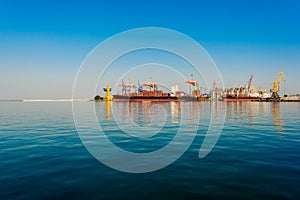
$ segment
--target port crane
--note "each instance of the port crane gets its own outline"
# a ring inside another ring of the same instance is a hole
[[[120,85],[122,88],[122,93],[123,95],[130,94],[132,91],[133,89],[135,93],[135,91],[137,86],[133,84],[125,84],[124,80],[122,80],[122,84]]]
[[[193,96],[198,96],[196,97],[200,96],[200,90],[198,88],[198,82],[193,79],[193,74],[191,74],[191,79],[186,81],[186,83],[194,87],[193,93],[192,91]],[[191,88],[190,89],[191,91]]]
[[[273,81],[273,85],[272,94],[271,98],[275,99],[279,99],[280,98],[279,95],[279,86],[280,88],[281,78],[284,82],[285,84],[285,77],[283,72],[281,70],[277,75],[275,80]]]
[[[148,87],[150,91],[157,91],[158,89],[158,84],[153,83],[152,79],[151,78],[150,76],[149,81],[148,83],[143,83],[141,86],[139,82],[139,86],[146,87]]]
[[[247,86],[247,91],[249,94],[250,91],[253,78],[253,74],[252,74],[249,79]]]
[[[142,85],[142,86],[147,87],[151,88],[149,89],[152,90],[157,90],[158,89],[158,85],[153,83],[145,83],[143,84]]]

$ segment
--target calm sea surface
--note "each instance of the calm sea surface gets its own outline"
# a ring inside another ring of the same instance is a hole
[[[104,102],[84,102],[78,103],[80,112],[85,115],[85,107],[93,103],[98,122],[106,131],[107,137],[118,146],[125,150],[138,153],[154,151],[168,144],[176,134],[182,116],[192,116],[200,114],[199,126],[192,144],[180,158],[165,168],[149,173],[127,173],[118,171],[103,164],[93,157],[82,143],[74,125],[71,102],[0,102],[0,199],[52,199],[56,198],[73,199],[167,199],[218,199],[222,198],[257,199],[297,199],[300,195],[300,103],[258,103],[254,102],[226,103],[222,102],[170,103],[155,104],[149,103],[129,103],[113,102],[109,106]],[[213,149],[206,157],[199,159],[199,151],[209,125],[211,114],[218,115],[216,108],[211,105],[216,104],[227,110],[224,127],[218,141]],[[160,127],[160,122],[165,121],[161,133],[148,139],[130,136],[118,128],[114,120],[113,113],[121,117],[121,123],[124,110],[128,110],[129,115],[137,125],[152,128]],[[87,134],[87,139],[93,142],[93,137]],[[193,126],[193,124],[186,123],[181,126]],[[108,152],[112,149],[103,149],[103,152]],[[160,159],[165,159],[167,155],[162,155]]]

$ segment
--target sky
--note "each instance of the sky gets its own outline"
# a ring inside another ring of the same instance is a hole
[[[215,0],[209,1],[167,1],[158,0],[148,1],[32,1],[4,1],[0,0],[0,99],[27,99],[68,98],[72,97],[73,84],[76,74],[84,60],[97,45],[116,34],[131,29],[145,27],[161,27],[178,31],[190,37],[200,44],[211,57],[219,69],[226,87],[232,87],[236,84],[245,84],[251,74],[254,74],[253,83],[257,88],[261,87],[271,89],[273,80],[281,69],[285,74],[286,80],[286,93],[291,94],[300,93],[300,89],[298,81],[300,72],[300,14],[299,16],[300,2],[288,0],[284,1],[255,0],[243,1],[233,0],[219,1]],[[152,74],[147,74],[141,79],[146,80]],[[175,84],[170,80],[169,85]]]

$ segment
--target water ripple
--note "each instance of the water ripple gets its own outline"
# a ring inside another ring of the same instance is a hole
[[[209,155],[202,159],[198,159],[198,152],[210,123],[210,112],[217,114],[211,108],[210,103],[204,102],[199,102],[201,118],[199,122],[199,127],[194,142],[185,154],[170,166],[155,172],[144,174],[127,174],[109,168],[95,160],[84,147],[76,131],[72,116],[71,103],[65,102],[56,103],[50,102],[44,103],[0,102],[0,147],[1,151],[0,174],[0,199],[21,199],[63,198],[82,199],[106,199],[125,198],[146,199],[154,197],[178,199],[214,198],[279,199],[295,199],[299,196],[300,178],[300,137],[299,133],[300,123],[300,105],[293,103],[283,103],[279,104],[267,103],[223,103],[227,108],[227,116],[220,139]],[[180,118],[177,111],[167,115],[166,124],[160,133],[148,138],[138,138],[119,130],[115,123],[106,116],[104,103],[98,103],[96,107],[99,123],[105,131],[105,136],[121,148],[133,152],[151,152],[168,144],[178,131]],[[98,136],[96,130],[92,130],[87,126],[85,136],[88,142],[93,143]],[[145,125],[148,119],[140,113],[132,116],[138,117],[140,125]],[[94,102],[83,102],[81,114],[85,113],[84,105]],[[190,121],[183,125],[187,128],[194,126]],[[183,112],[197,112],[184,107]],[[103,149],[103,153],[111,151],[111,149]],[[176,143],[179,147],[184,141]],[[192,116],[196,113],[187,113]]]

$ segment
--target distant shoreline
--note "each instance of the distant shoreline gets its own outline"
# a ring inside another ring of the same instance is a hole
[[[0,102],[82,102],[93,101],[93,99],[17,99],[13,100],[0,100]]]

